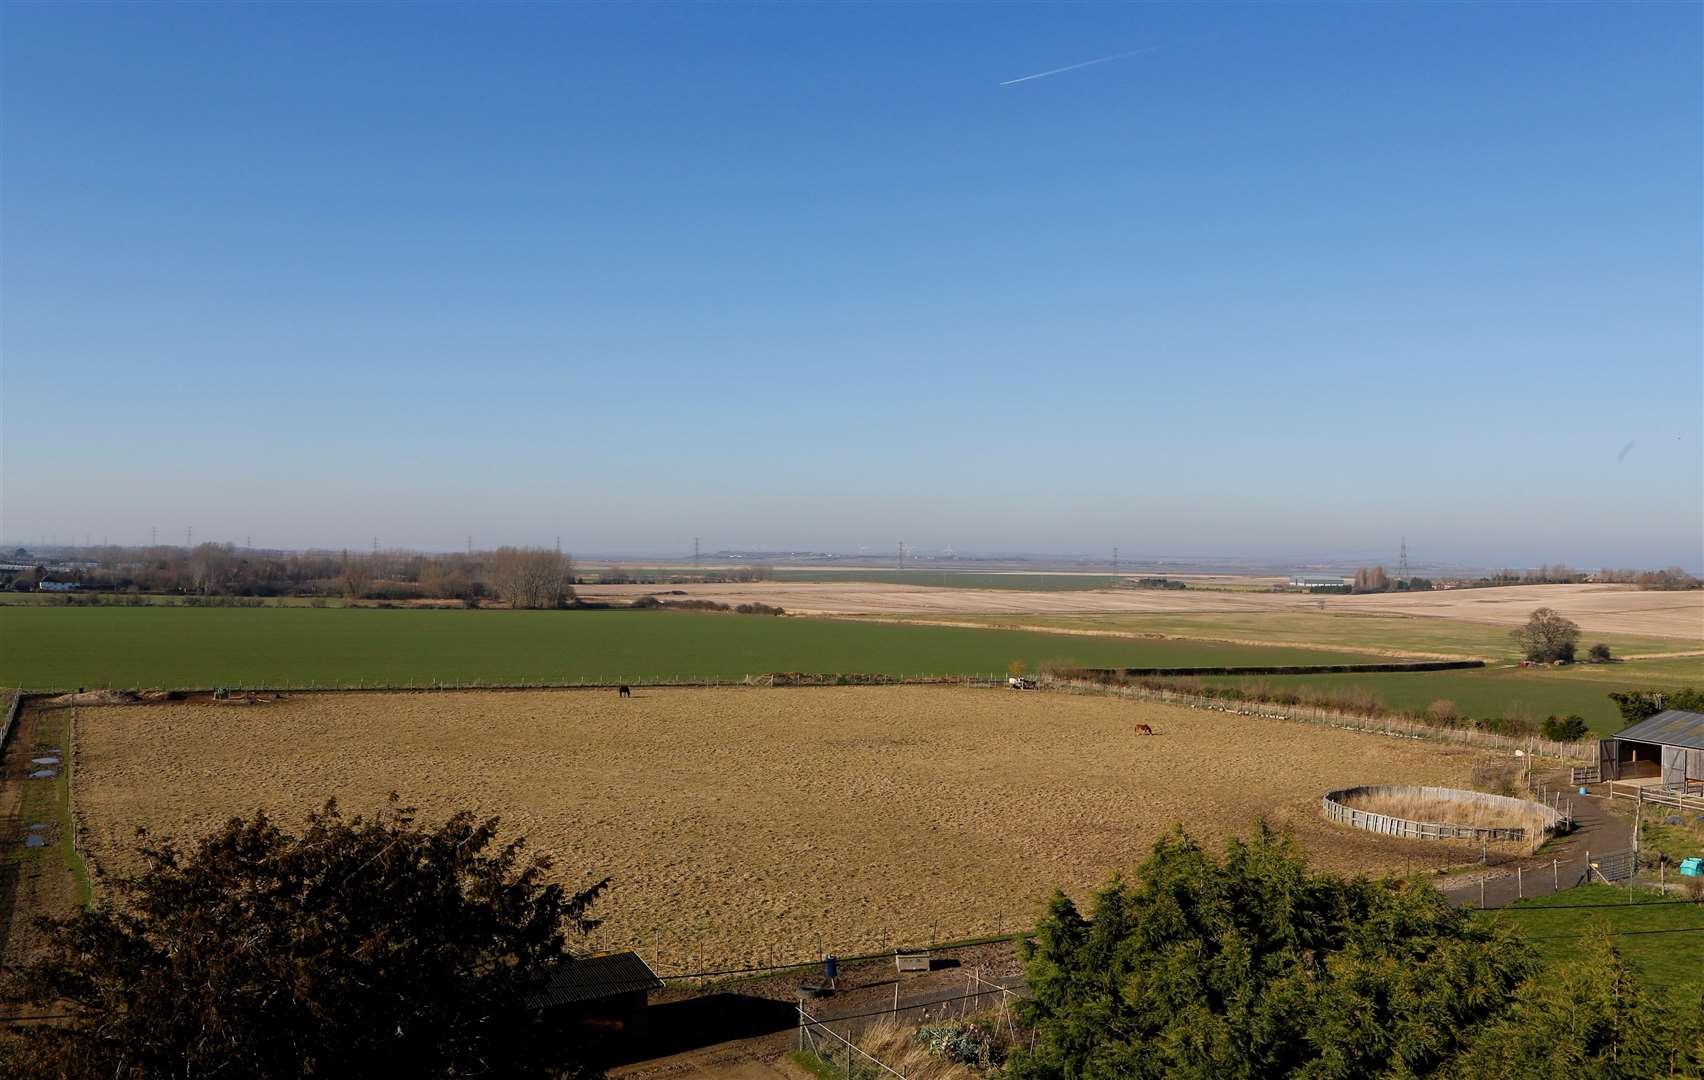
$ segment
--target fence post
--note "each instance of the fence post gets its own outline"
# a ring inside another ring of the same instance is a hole
[[[1517,899],[1524,899],[1524,884],[1523,871],[1521,867],[1517,865]]]
[[[1482,876],[1479,882],[1479,906],[1481,910],[1485,910],[1485,881]]]
[[[1558,860],[1553,857],[1553,893],[1559,891],[1559,873]]]

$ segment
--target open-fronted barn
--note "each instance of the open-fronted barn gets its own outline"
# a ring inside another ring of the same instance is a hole
[[[1670,709],[1645,719],[1599,742],[1599,768],[1603,781],[1646,781],[1665,788],[1687,789],[1695,786],[1704,791],[1704,713]]]

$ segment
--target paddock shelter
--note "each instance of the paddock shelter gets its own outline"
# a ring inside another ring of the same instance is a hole
[[[578,957],[555,968],[542,986],[528,997],[528,1004],[561,1022],[589,1026],[622,1033],[628,1036],[640,1036],[646,1034],[648,995],[664,985],[645,961],[633,951]]]
[[[1670,709],[1643,720],[1599,742],[1599,766],[1601,779],[1607,781],[1653,780],[1665,788],[1704,783],[1704,713]]]

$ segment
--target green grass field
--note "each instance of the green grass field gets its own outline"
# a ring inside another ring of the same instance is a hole
[[[0,684],[38,689],[83,686],[158,687],[359,685],[364,683],[634,681],[741,676],[776,671],[917,674],[1003,672],[1012,660],[1108,666],[1188,666],[1263,663],[1347,663],[1366,657],[1320,650],[1070,637],[1042,633],[863,623],[851,621],[665,612],[603,611],[529,612],[403,609],[5,607],[0,610]]]
[[[1399,651],[1407,654],[1432,653],[1491,659],[1518,659],[1519,652],[1507,628],[1447,618],[1304,612],[1206,612],[1137,614],[954,616],[954,620],[994,626],[1016,626],[1162,635],[1181,638],[1258,641],[1317,648],[1347,647]],[[1704,641],[1672,638],[1586,634],[1580,651],[1601,640],[1618,656],[1683,652],[1704,648]]]
[[[1610,734],[1624,726],[1620,713],[1607,695],[1612,691],[1631,688],[1656,688],[1704,685],[1704,658],[1688,657],[1600,665],[1579,665],[1563,669],[1525,669],[1503,666],[1457,671],[1207,678],[1203,682],[1248,685],[1262,684],[1275,689],[1305,687],[1369,691],[1388,707],[1421,711],[1439,698],[1455,702],[1459,714],[1478,718],[1501,717],[1513,710],[1541,722],[1548,715],[1581,715],[1596,733]]]
[[[1704,906],[1638,889],[1630,906],[1626,889],[1598,884],[1574,888],[1540,899],[1524,901],[1483,917],[1514,927],[1549,963],[1573,959],[1577,946],[1595,922],[1602,921],[1611,928],[1617,948],[1655,992],[1695,996],[1704,988]]]

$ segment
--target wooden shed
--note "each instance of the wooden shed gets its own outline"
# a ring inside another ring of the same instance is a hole
[[[1623,730],[1599,743],[1599,774],[1605,782],[1644,780],[1653,781],[1663,787],[1685,789],[1693,785],[1704,785],[1704,713],[1670,709],[1659,713]]]
[[[624,951],[575,958],[554,968],[547,981],[527,998],[530,1006],[566,1023],[578,1023],[619,1031],[632,1037],[646,1034],[648,995],[664,985],[651,968],[634,952]]]

